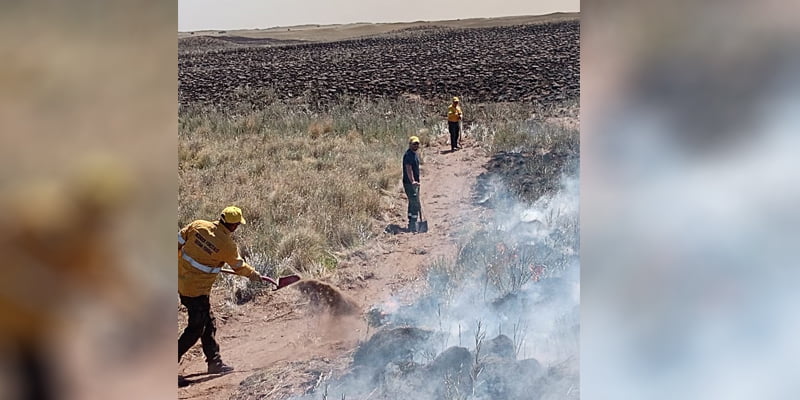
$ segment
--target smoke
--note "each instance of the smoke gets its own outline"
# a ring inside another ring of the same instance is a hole
[[[516,201],[507,193],[502,203],[506,206],[495,210],[493,229],[486,239],[489,245],[501,246],[501,254],[495,254],[492,261],[499,270],[490,271],[472,271],[478,279],[470,280],[452,300],[439,299],[448,306],[443,312],[443,325],[451,327],[448,333],[454,341],[458,332],[453,327],[462,326],[462,345],[464,336],[473,334],[479,320],[487,329],[487,338],[502,334],[512,336],[516,327],[520,343],[519,356],[535,358],[540,361],[555,363],[577,355],[577,341],[570,343],[565,337],[572,328],[579,325],[577,309],[580,295],[577,228],[578,218],[578,186],[576,177],[565,177],[562,181],[562,190],[552,195],[543,197],[531,205]],[[519,282],[509,283],[515,279],[504,276],[516,274]],[[528,268],[528,271],[514,271],[515,267]]]
[[[629,7],[587,10],[582,39],[582,94],[584,123],[583,182],[583,263],[588,266],[583,275],[583,330],[592,334],[582,337],[583,384],[587,397],[625,399],[796,398],[797,384],[787,376],[797,369],[798,344],[794,338],[799,324],[791,305],[797,304],[796,270],[798,179],[796,158],[799,96],[797,25],[789,23],[787,15],[798,12],[794,4],[733,2],[698,6],[684,2],[621,3]]]
[[[408,306],[393,298],[374,306],[368,313],[368,322],[379,330],[355,354],[353,372],[341,379],[328,382],[321,391],[307,395],[302,399],[337,398],[359,399],[371,394],[373,398],[399,398],[406,395],[421,400],[439,398],[526,398],[578,398],[580,274],[578,228],[578,176],[563,176],[558,191],[539,198],[532,204],[520,201],[499,181],[494,182],[495,207],[492,221],[469,237],[453,258],[435,260],[427,277],[431,292]]]

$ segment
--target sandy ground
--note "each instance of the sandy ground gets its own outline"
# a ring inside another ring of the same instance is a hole
[[[255,374],[274,375],[274,380],[268,379],[258,391],[259,398],[284,399],[293,394],[297,395],[319,383],[319,372],[335,375],[346,367],[357,345],[371,335],[362,313],[371,306],[391,299],[408,304],[425,288],[424,275],[425,267],[441,256],[453,257],[459,232],[473,223],[486,211],[473,206],[470,197],[471,188],[488,159],[482,150],[474,146],[466,136],[463,149],[452,153],[444,137],[423,150],[424,163],[421,167],[423,212],[429,223],[429,232],[424,234],[384,233],[360,248],[343,255],[337,274],[327,279],[362,308],[356,315],[336,317],[313,306],[307,297],[294,287],[276,291],[234,309],[220,304],[220,296],[212,297],[217,309],[228,307],[223,313],[227,320],[218,319],[218,336],[224,361],[235,367],[237,372],[222,376],[205,375],[206,366],[198,343],[185,357],[178,372],[193,382],[190,386],[178,389],[179,399],[229,399],[237,390],[242,381]],[[396,190],[389,194],[393,206],[386,218],[386,225],[406,226],[406,201],[399,181]]]

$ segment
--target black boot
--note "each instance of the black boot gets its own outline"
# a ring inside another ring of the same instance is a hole
[[[417,222],[414,220],[409,220],[408,227],[408,232],[413,232],[411,233],[417,232]]]
[[[208,363],[208,374],[226,374],[234,371],[234,368],[226,364],[221,361],[212,362]]]

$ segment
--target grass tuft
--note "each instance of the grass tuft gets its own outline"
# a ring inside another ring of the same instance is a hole
[[[393,203],[392,195],[400,185],[400,161],[410,135],[418,135],[423,143],[423,164],[425,147],[447,137],[446,124],[442,123],[447,103],[437,104],[404,98],[386,99],[344,98],[340,101],[323,107],[308,101],[280,101],[270,90],[243,89],[241,96],[257,96],[262,106],[256,107],[244,103],[235,110],[219,110],[207,107],[181,106],[179,113],[179,225],[183,226],[194,219],[215,219],[221,209],[230,203],[241,207],[249,223],[235,234],[244,253],[266,259],[283,268],[314,274],[334,270],[339,262],[330,254],[361,244],[383,231],[382,217]],[[465,106],[477,121],[464,133],[488,150],[513,147],[520,143],[530,143],[523,126],[542,111],[518,104]]]

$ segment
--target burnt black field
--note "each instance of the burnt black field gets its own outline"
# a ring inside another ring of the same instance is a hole
[[[221,109],[234,108],[242,102],[258,104],[260,90],[271,89],[281,99],[303,98],[318,102],[331,101],[343,96],[388,97],[410,94],[437,101],[452,95],[462,95],[471,102],[526,102],[535,105],[544,105],[579,99],[579,21],[554,23],[466,29],[436,28],[404,32],[378,37],[266,47],[245,46],[179,54],[179,101],[181,105],[213,105]]]

